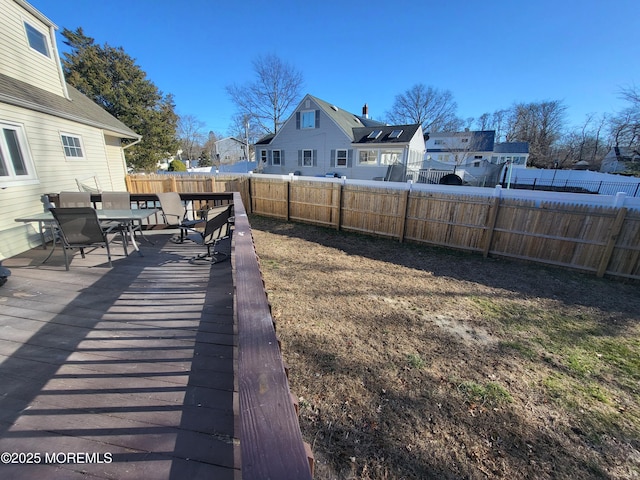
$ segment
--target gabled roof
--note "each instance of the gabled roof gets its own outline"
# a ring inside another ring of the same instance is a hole
[[[296,112],[300,110],[300,106],[304,104],[305,100],[309,99],[315,103],[352,141],[357,140],[353,130],[360,128],[369,128],[370,132],[372,127],[388,127],[385,123],[381,122],[351,113],[314,96],[307,94],[302,99],[292,115],[287,122],[294,116]],[[273,139],[278,134],[268,134],[257,141],[254,145],[269,145]],[[279,133],[282,129],[280,127]]]
[[[377,144],[409,143],[419,128],[421,124],[415,124],[411,125],[389,125],[369,127],[361,127],[353,129],[354,139],[353,143],[360,144]]]
[[[134,139],[142,138],[127,126],[73,87],[67,84],[70,100],[16,79],[0,73],[0,102],[21,107],[73,121],[101,129],[121,138]]]
[[[255,145],[266,145],[270,144],[271,140],[275,137],[275,134],[271,133],[269,133],[257,141],[256,140]]]
[[[494,153],[529,153],[529,142],[504,142],[502,143],[498,143],[494,145]]]
[[[465,146],[465,150],[477,152],[490,152],[494,150],[495,130],[488,130],[484,131],[474,131],[452,132],[437,132],[429,133],[429,139],[442,138],[460,138],[469,137],[470,139],[468,146]],[[456,148],[440,148],[438,149],[428,149],[428,151],[452,151]]]

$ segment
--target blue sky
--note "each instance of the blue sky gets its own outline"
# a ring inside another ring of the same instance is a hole
[[[588,113],[615,113],[626,105],[618,96],[622,88],[640,85],[640,43],[637,38],[640,3],[636,0],[541,0],[526,3],[512,0],[386,1],[325,0],[317,2],[278,1],[154,0],[30,0],[31,4],[56,24],[60,30],[81,28],[98,43],[124,48],[162,92],[174,94],[177,114],[194,116],[205,123],[205,129],[226,135],[235,108],[224,89],[228,84],[244,84],[253,80],[252,62],[257,56],[273,53],[302,72],[306,82],[303,91],[358,114],[367,102],[371,116],[382,121],[397,95],[420,83],[452,92],[461,118],[474,117],[522,102],[561,100],[567,108],[567,125],[579,125]],[[58,35],[59,48],[65,49]]]

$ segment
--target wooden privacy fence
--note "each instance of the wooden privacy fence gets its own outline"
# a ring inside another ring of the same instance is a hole
[[[325,226],[338,229],[463,250],[489,255],[506,257],[580,270],[595,274],[634,279],[640,279],[640,211],[623,208],[579,205],[556,202],[541,202],[460,194],[450,194],[401,189],[342,184],[337,182],[292,181],[279,179],[250,178],[251,210],[257,214]]]
[[[250,205],[249,184],[247,177],[236,176],[232,176],[181,174],[136,174],[132,175],[127,175],[125,179],[127,188],[130,193],[149,194],[167,192],[190,193],[198,193],[209,192],[213,193],[232,192],[239,192],[245,205]]]

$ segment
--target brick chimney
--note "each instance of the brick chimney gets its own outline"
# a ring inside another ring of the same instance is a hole
[[[367,119],[369,118],[368,113],[368,105],[365,103],[362,109],[362,117]]]

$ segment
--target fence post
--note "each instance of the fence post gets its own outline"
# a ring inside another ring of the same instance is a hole
[[[290,196],[291,184],[291,180],[287,180],[286,193],[286,221],[289,222],[290,218]]]
[[[408,213],[408,200],[410,192],[411,186],[409,184],[409,188],[403,192],[401,199],[401,205],[400,203],[399,213],[401,213],[399,230],[398,234],[399,238],[399,242],[402,243],[404,239],[405,233],[406,222]]]
[[[177,186],[176,176],[171,176],[170,180],[171,184],[171,192],[176,192],[178,191]]]
[[[601,259],[597,273],[597,277],[603,277],[604,274],[609,263],[618,237],[623,225],[627,210],[625,207],[621,207],[618,211],[616,217],[609,233],[609,237]]]
[[[343,185],[341,181],[340,183],[333,184],[333,188],[334,192],[338,192],[334,196],[334,198],[337,194],[337,198],[333,201],[335,206],[331,207],[335,209],[335,227],[338,232],[341,226],[341,221],[342,199]]]
[[[489,209],[489,214],[487,226],[487,232],[485,245],[483,251],[483,257],[487,258],[491,246],[497,220],[499,209],[501,190],[502,187],[500,185],[496,185],[493,196],[493,201]]]
[[[253,183],[255,179],[251,176],[249,179],[248,191],[249,189],[249,195],[251,208],[251,212],[255,212],[255,201],[253,193],[255,190]]]

